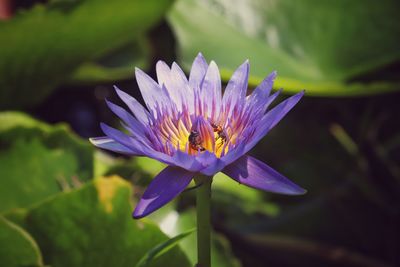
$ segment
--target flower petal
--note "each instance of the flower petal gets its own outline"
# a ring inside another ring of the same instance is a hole
[[[229,117],[231,116],[231,113],[236,105],[240,105],[245,99],[247,89],[249,70],[249,63],[247,59],[234,73],[229,81],[224,93],[222,103],[226,110],[226,116]]]
[[[130,131],[137,137],[144,140],[143,138],[145,134],[145,129],[141,123],[129,113],[124,109],[117,105],[107,100],[106,101],[106,102],[108,106],[124,123],[128,125]]]
[[[120,90],[118,87],[114,86],[114,88],[116,92],[121,99],[128,107],[135,116],[139,122],[140,121],[144,126],[148,124],[149,113],[137,100],[126,93]]]
[[[222,157],[221,158],[217,158],[214,154],[207,159],[202,159],[204,167],[204,168],[200,170],[201,173],[208,176],[212,176],[221,171],[228,165],[235,161],[239,158],[244,155],[245,143],[242,143],[228,151],[228,153]]]
[[[132,150],[135,154],[139,155],[143,155],[143,151],[149,149],[148,147],[129,136],[120,131],[109,126],[103,123],[100,124],[100,125],[103,132],[111,139]]]
[[[304,95],[304,91],[302,91],[282,102],[267,113],[263,119],[265,121],[271,121],[270,129],[271,128],[276,127],[274,126],[278,123],[279,123],[282,118],[295,106],[302,97]]]
[[[179,65],[174,62],[172,64],[171,70],[171,74],[174,79],[174,86],[177,86],[171,90],[174,90],[181,89],[181,96],[183,101],[183,105],[187,105],[185,106],[188,107],[190,112],[193,112],[194,108],[194,93],[193,88],[189,86],[189,83],[185,74],[181,68],[180,69]]]
[[[180,67],[174,62],[172,65],[171,70],[166,63],[162,61],[158,61],[156,65],[157,78],[160,86],[164,84],[167,90],[172,101],[174,101],[179,111],[181,111],[183,105],[189,108],[193,108],[193,89],[189,85],[188,81],[184,73]]]
[[[207,159],[203,159],[203,161],[209,160],[207,161],[208,165],[199,172],[207,176],[213,176],[220,171],[226,166],[224,162],[220,159],[215,157],[215,155],[210,153],[209,158]]]
[[[261,93],[268,96],[270,93],[272,89],[275,78],[276,80],[277,75],[277,71],[273,71],[266,77],[264,79],[256,88],[254,91],[257,94],[255,95],[259,94],[256,92],[263,92]]]
[[[189,77],[189,83],[190,87],[194,90],[196,90],[201,87],[201,85],[203,81],[208,68],[208,65],[205,59],[201,53],[199,53],[195,59],[192,65],[191,71]]]
[[[271,129],[295,106],[304,94],[304,91],[302,91],[294,95],[282,102],[266,113],[259,123],[259,127],[256,131],[250,142],[246,146],[245,153],[255,146],[254,145],[258,143],[269,131]]]
[[[178,166],[192,172],[197,172],[203,168],[205,168],[204,167],[201,162],[199,162],[198,158],[185,152],[178,150],[177,150],[173,156],[171,158],[169,163],[167,164],[174,166]]]
[[[246,103],[247,107],[252,109],[253,110],[263,110],[264,113],[266,108],[272,101],[269,100],[272,87],[275,79],[277,75],[277,71],[274,71],[263,80],[254,90],[251,95],[248,96],[247,99]],[[276,93],[274,94],[276,98]]]
[[[108,150],[126,155],[131,156],[137,155],[137,154],[127,147],[113,140],[106,136],[102,137],[89,138],[90,142],[94,145],[100,148]]]
[[[161,207],[166,204],[174,198],[180,193],[184,190],[191,181],[195,173],[187,171],[183,169],[169,166],[167,167],[156,176],[147,188],[136,207],[133,213],[133,217],[137,219],[148,215]]]
[[[220,110],[221,106],[222,97],[221,86],[221,79],[218,67],[214,61],[211,62],[208,68],[201,87],[201,103],[204,107],[203,112],[205,112],[204,117],[209,117],[215,121],[219,115]]]
[[[162,86],[163,84],[167,84],[167,82],[170,78],[170,71],[171,71],[169,67],[164,61],[160,60],[156,63],[156,70],[157,78],[159,86]]]
[[[252,157],[245,155],[224,169],[223,172],[224,173],[240,183],[244,184],[248,186],[270,192],[292,195],[298,195],[306,193],[306,190],[297,185],[264,163]]]
[[[140,69],[136,68],[135,70],[135,74],[137,82],[143,98],[149,110],[155,111],[159,108],[163,106],[170,106],[172,103],[168,94],[166,90],[161,87],[149,76]]]
[[[158,61],[156,65],[156,69],[157,77],[160,87],[164,85],[169,94],[171,99],[176,105],[179,109],[180,111],[182,106],[182,92],[181,92],[183,89],[179,79],[173,75],[171,70],[167,64],[163,61]]]

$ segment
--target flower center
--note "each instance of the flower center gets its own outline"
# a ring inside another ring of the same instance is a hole
[[[191,127],[191,130],[187,140],[189,148],[188,153],[194,155],[206,151],[213,153],[218,157],[227,152],[227,145],[228,136],[226,132],[221,125],[214,123],[210,122],[202,117],[197,117],[194,121]]]
[[[217,157],[220,157],[223,151],[227,152],[228,148],[224,146],[227,142],[227,134],[222,127],[222,126],[211,123],[210,125],[213,131],[213,134],[210,134],[207,132],[203,135],[205,139],[204,140],[202,136],[199,131],[195,130],[191,131],[188,137],[189,149],[189,154],[196,154],[207,150],[216,154]]]
[[[161,137],[160,140],[163,145],[163,152],[170,154],[172,154],[174,150],[179,150],[194,155],[207,151],[214,153],[217,157],[221,157],[227,153],[229,148],[228,144],[230,140],[229,137],[230,136],[229,131],[222,126],[222,123],[209,122],[209,120],[201,116],[196,117],[191,119],[190,116],[182,117],[175,119],[168,117],[164,117],[157,127],[152,126],[152,130],[157,129],[158,134],[156,136]]]

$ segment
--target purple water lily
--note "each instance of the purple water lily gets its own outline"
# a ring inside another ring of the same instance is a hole
[[[240,183],[255,188],[271,192],[294,195],[305,193],[305,190],[292,182],[261,161],[245,154],[257,144],[296,104],[305,92],[301,92],[287,99],[268,111],[268,107],[281,91],[270,95],[276,72],[271,73],[250,95],[246,96],[249,71],[249,64],[247,60],[235,71],[222,96],[220,75],[217,65],[212,60],[209,65],[200,53],[194,60],[188,80],[179,66],[173,62],[171,69],[164,61],[159,61],[156,66],[158,83],[139,69],[135,70],[136,78],[147,109],[140,104],[137,100],[115,87],[116,92],[133,114],[107,100],[108,106],[121,120],[128,133],[126,134],[103,123],[101,127],[106,136],[89,139],[97,147],[132,156],[146,156],[160,161],[169,165],[156,176],[146,190],[133,213],[134,218],[144,217],[170,201],[185,189],[194,177],[199,174],[211,176],[221,171]]]

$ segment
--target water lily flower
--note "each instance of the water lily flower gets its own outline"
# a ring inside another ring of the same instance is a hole
[[[134,218],[144,217],[169,202],[185,189],[196,175],[212,176],[218,172],[222,172],[236,181],[247,186],[271,192],[293,195],[306,193],[303,189],[264,163],[246,154],[298,103],[304,92],[294,95],[269,110],[269,106],[279,95],[280,91],[270,94],[276,72],[270,73],[250,95],[246,96],[249,72],[249,62],[245,61],[233,74],[222,95],[220,73],[215,62],[208,63],[200,53],[194,60],[188,80],[179,66],[174,62],[170,68],[164,61],[159,61],[156,66],[158,83],[138,68],[134,72],[147,109],[134,98],[115,87],[116,92],[132,113],[108,101],[108,106],[121,120],[127,134],[101,122],[102,130],[106,136],[89,139],[96,147],[132,156],[147,156],[169,165],[152,180],[132,214]]]

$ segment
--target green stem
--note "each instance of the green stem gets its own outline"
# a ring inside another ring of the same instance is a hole
[[[211,201],[211,191],[212,177],[201,176],[196,179],[196,182],[199,186],[196,191],[197,191],[196,195],[197,221],[197,240],[198,260],[197,267],[211,267],[210,243],[211,231],[210,215]]]

